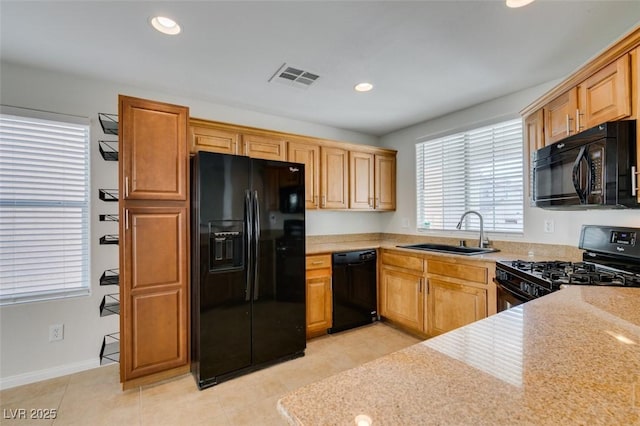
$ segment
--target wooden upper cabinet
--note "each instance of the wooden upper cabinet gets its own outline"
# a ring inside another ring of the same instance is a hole
[[[577,88],[573,88],[548,103],[544,108],[544,140],[546,145],[550,145],[575,133],[575,119],[578,106],[577,92]]]
[[[306,209],[317,209],[319,206],[319,183],[320,149],[319,145],[311,143],[292,141],[287,141],[287,161],[305,164],[305,203]]]
[[[340,148],[321,146],[320,151],[321,158],[320,171],[321,180],[320,195],[320,207],[328,209],[346,209],[348,206],[348,169],[349,165],[348,160],[348,151]]]
[[[377,210],[396,210],[396,156],[392,154],[375,154],[375,188],[374,203]]]
[[[396,204],[396,181],[395,177],[396,171],[396,155],[351,151],[349,155],[350,160],[349,164],[350,180],[350,209],[379,210],[395,210]]]
[[[581,131],[605,122],[622,119],[631,116],[631,85],[630,76],[631,72],[629,55],[624,55],[588,78],[578,86],[580,108],[577,117],[577,130]]]
[[[272,137],[247,133],[243,133],[242,137],[243,141],[243,154],[250,157],[271,160],[278,160],[282,161],[286,160],[285,141],[284,139],[277,137]]]
[[[375,180],[374,175],[375,164],[374,159],[374,154],[364,152],[350,151],[349,154],[349,208],[354,209],[363,209],[370,210],[375,208],[374,200],[375,196],[374,189]]]
[[[540,109],[524,118],[524,132],[525,146],[528,150],[529,156],[529,160],[531,160],[532,154],[539,149],[545,147],[544,132],[544,119],[543,110]]]
[[[198,125],[192,122],[190,127],[191,145],[190,151],[193,153],[200,151],[205,151],[229,154],[237,155],[241,139],[240,133],[236,131]]]
[[[187,200],[188,189],[187,184],[188,157],[187,150],[187,131],[189,110],[185,107],[130,97],[119,96],[119,117],[120,123],[119,138],[121,150],[121,169],[122,189],[120,195],[123,199],[156,200]]]

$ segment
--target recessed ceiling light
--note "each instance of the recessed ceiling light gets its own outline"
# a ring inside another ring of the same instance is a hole
[[[358,91],[359,92],[367,92],[373,89],[373,85],[371,83],[365,82],[361,82],[363,83],[359,83],[354,86],[354,90]]]
[[[179,25],[173,20],[169,18],[160,16],[156,16],[151,19],[151,25],[158,31],[165,34],[171,35],[175,35],[181,33],[181,29]]]
[[[517,8],[525,6],[533,2],[535,0],[506,0],[506,5],[511,8]]]

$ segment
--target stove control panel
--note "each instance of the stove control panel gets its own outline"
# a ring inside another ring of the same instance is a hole
[[[610,238],[611,243],[616,244],[635,246],[636,238],[636,232],[622,231],[612,231],[611,234],[611,240]]]

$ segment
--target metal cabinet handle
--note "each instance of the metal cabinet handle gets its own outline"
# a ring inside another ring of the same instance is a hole
[[[581,119],[579,118],[585,114],[580,113],[580,109],[576,109],[576,133],[578,133],[584,128],[581,124]]]
[[[324,194],[322,197],[322,207],[326,207],[326,197]]]
[[[129,179],[127,175],[125,178],[125,199],[128,199],[129,197]]]
[[[631,182],[632,186],[631,195],[635,197],[638,193],[638,177],[640,173],[638,171],[636,167],[637,166],[632,166],[631,169]]]
[[[315,265],[320,265],[324,263],[321,261],[314,261],[310,264]]]
[[[570,135],[572,132],[571,127],[571,123],[572,119],[570,115],[568,113],[566,116],[566,130],[568,135]]]
[[[125,209],[125,230],[129,230],[129,210],[127,209]]]

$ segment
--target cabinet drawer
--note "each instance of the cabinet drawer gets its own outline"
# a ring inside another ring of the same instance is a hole
[[[433,260],[428,260],[427,271],[431,275],[436,274],[452,278],[456,278],[472,282],[483,284],[487,284],[488,280],[488,272],[486,267],[475,266],[471,265]]]
[[[421,258],[396,253],[382,252],[382,264],[387,265],[395,266],[420,272],[424,272],[424,260]]]
[[[308,270],[324,268],[331,268],[331,255],[327,254],[328,255],[322,255],[306,256],[306,269]]]

